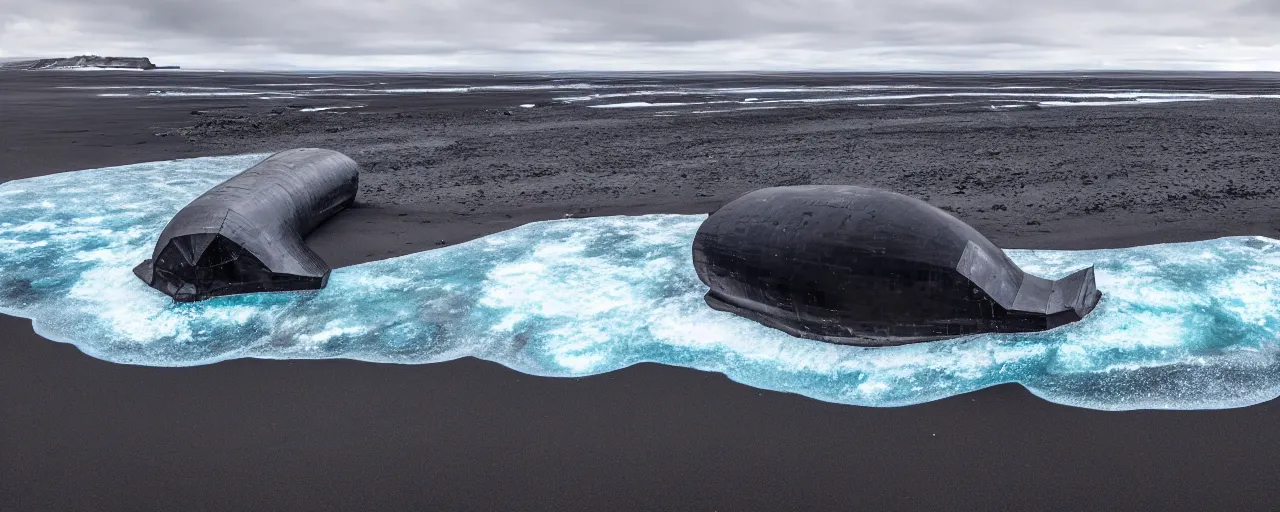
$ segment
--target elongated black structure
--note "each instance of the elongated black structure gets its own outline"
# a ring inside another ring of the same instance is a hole
[[[354,202],[358,186],[359,165],[345,155],[331,150],[306,148],[280,152],[211,189],[180,210],[162,232],[150,259],[137,266],[133,272],[149,285],[182,302],[197,301],[219,296],[266,291],[285,291],[324,288],[331,268],[304,243],[304,237],[323,221]]]
[[[710,215],[695,235],[692,255],[699,278],[711,288],[704,299],[714,309],[731,312],[799,337],[849,345],[884,346],[952,338],[976,333],[1041,331],[1079,320],[1092,310],[1102,296],[1095,288],[1092,266],[1055,281],[1024,273],[997,247],[968,224],[923,201],[887,191],[850,186],[796,186],[757,190],[734,200]]]

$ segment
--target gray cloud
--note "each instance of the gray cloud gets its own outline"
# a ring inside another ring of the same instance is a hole
[[[1274,30],[1280,0],[1076,0],[1071,2],[1022,0],[341,0],[0,0],[0,58],[84,53],[148,55],[159,61],[218,67],[604,69],[1049,69],[1106,67],[1260,69],[1280,70],[1280,31]]]
[[[1253,0],[1245,3],[1241,6],[1240,11],[1245,14],[1261,14],[1275,16],[1280,16],[1280,0]]]

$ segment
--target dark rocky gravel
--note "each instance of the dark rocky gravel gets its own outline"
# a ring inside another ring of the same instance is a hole
[[[1089,248],[1190,240],[1240,234],[1276,235],[1275,203],[1280,192],[1280,125],[1273,111],[1280,102],[1263,100],[999,111],[974,107],[862,107],[833,105],[654,118],[652,109],[596,109],[562,105],[516,110],[507,116],[502,109],[435,111],[429,109],[299,112],[297,108],[229,109],[193,117],[191,125],[170,131],[208,152],[266,151],[298,146],[329,147],[348,153],[364,166],[359,202],[366,208],[437,223],[481,223],[461,230],[422,228],[397,233],[410,247],[447,237],[450,244],[514,225],[506,217],[533,220],[571,215],[708,212],[743,193],[761,187],[804,184],[854,184],[884,188],[919,197],[956,214],[1005,247]]]

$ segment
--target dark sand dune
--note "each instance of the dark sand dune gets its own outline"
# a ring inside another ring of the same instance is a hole
[[[1277,486],[1276,402],[1228,411],[1104,413],[1049,404],[1012,385],[900,410],[838,406],[734,384],[720,375],[648,364],[588,379],[540,379],[474,360],[424,366],[391,366],[342,361],[237,361],[181,370],[110,365],[33,335],[28,321],[2,317],[0,334],[0,510],[455,509],[793,509],[1270,509]],[[318,146],[342,150],[365,166],[358,206],[322,227],[309,241],[336,267],[459,242],[530,221],[577,215],[708,212],[746,190],[780,184],[841,183],[883,187],[924,198],[954,212],[1004,247],[1095,248],[1253,234],[1278,237],[1280,126],[1276,100],[1230,100],[1108,108],[1080,107],[995,112],[982,103],[917,108],[823,104],[784,109],[654,118],[652,109],[595,109],[550,101],[564,92],[530,91],[277,99],[227,96],[97,97],[107,91],[53,87],[123,85],[249,88],[275,82],[387,83],[386,89],[535,82],[535,78],[352,76],[55,73],[0,75],[0,180],[142,161]],[[1090,87],[1154,87],[1206,91],[1275,91],[1273,75],[1153,77],[1091,79]],[[790,76],[662,78],[691,87],[803,84],[854,79]],[[972,85],[990,77],[859,77],[864,83],[933,80],[944,86]],[[1011,85],[1071,82],[1075,77],[997,78]],[[349,103],[364,105],[341,113],[300,110]],[[643,74],[610,80],[638,84],[658,80]]]

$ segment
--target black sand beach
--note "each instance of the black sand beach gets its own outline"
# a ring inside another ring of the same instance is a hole
[[[29,321],[0,316],[0,510],[455,509],[1062,509],[1271,509],[1280,478],[1272,469],[1280,444],[1271,434],[1276,402],[1226,411],[1107,413],[1053,405],[1011,384],[907,409],[875,409],[835,405],[732,383],[721,375],[648,364],[588,379],[539,379],[474,359],[426,366],[394,366],[342,361],[235,361],[184,369],[131,367],[102,362],[32,334]],[[333,265],[347,265],[456,243],[535,220],[588,215],[706,212],[750,189],[783,184],[837,183],[879,186],[924,198],[957,214],[1004,247],[1073,249],[1128,246],[1249,234],[1278,238],[1280,123],[1277,100],[1243,99],[1104,107],[990,108],[991,104],[861,106],[847,102],[801,104],[787,108],[654,117],[662,108],[592,108],[551,99],[566,93],[530,89],[461,94],[414,94],[266,99],[247,96],[96,96],[104,91],[55,87],[147,84],[142,91],[282,82],[386,83],[382,88],[514,83],[512,77],[300,76],[179,73],[25,73],[0,75],[0,180],[145,161],[318,146],[345,151],[365,167],[358,207],[327,223],[310,241]],[[1235,93],[1277,90],[1277,75],[1137,76],[1073,77],[821,76],[663,76],[685,86],[749,87],[761,84],[920,83],[959,88],[993,80],[1012,86],[1137,87]],[[692,102],[688,97],[654,97],[623,101]],[[302,109],[357,104],[359,109],[306,112]],[[639,75],[608,79],[621,84],[656,80]]]

